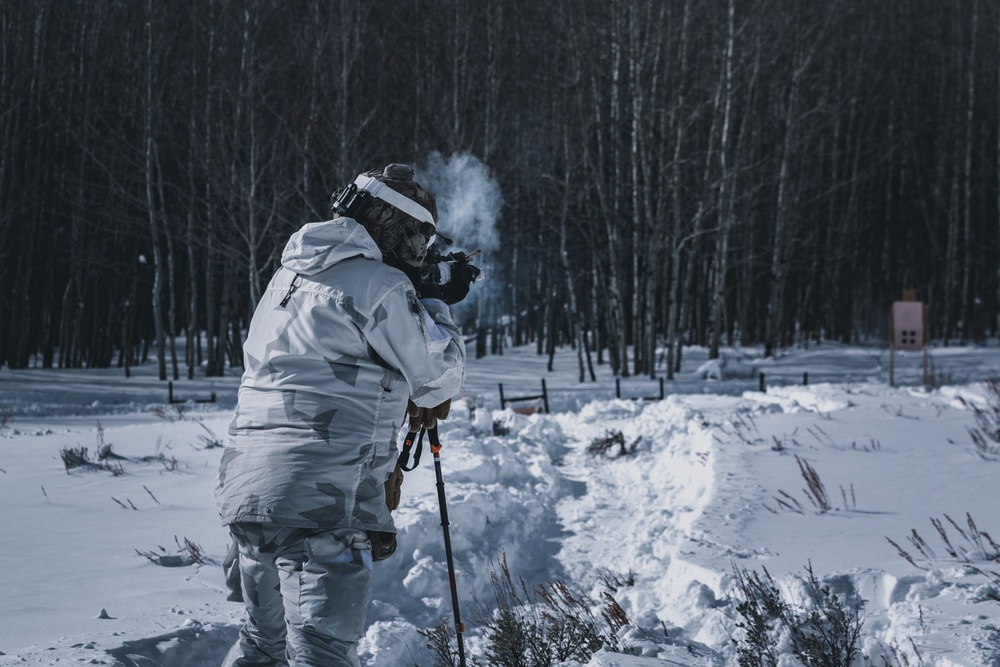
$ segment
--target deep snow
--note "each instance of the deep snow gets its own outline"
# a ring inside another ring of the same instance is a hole
[[[897,388],[888,386],[887,350],[825,344],[785,352],[776,360],[761,361],[758,350],[727,350],[725,368],[706,362],[704,349],[686,349],[684,367],[662,401],[617,399],[608,366],[598,366],[599,383],[578,383],[575,351],[560,349],[552,373],[530,347],[470,362],[469,379],[442,431],[443,464],[467,646],[471,655],[482,655],[479,607],[491,600],[490,574],[504,554],[513,575],[531,585],[561,580],[595,601],[610,587],[632,622],[619,633],[630,654],[598,653],[589,666],[734,665],[733,569],[767,570],[791,596],[808,566],[839,592],[853,586],[864,599],[863,650],[874,664],[973,665],[1000,665],[999,570],[946,520],[1000,536],[1000,509],[993,486],[1000,464],[978,457],[967,430],[974,422],[960,399],[983,400],[985,378],[1000,376],[997,346],[932,349],[934,390],[920,388],[919,354],[897,358]],[[221,449],[210,444],[225,435],[239,377],[175,382],[175,396],[205,398],[215,391],[218,402],[166,405],[167,389],[148,364],[127,381],[119,371],[0,370],[0,503],[6,517],[0,554],[0,664],[217,665],[236,633],[243,606],[226,601],[220,566],[229,538],[217,519],[212,490]],[[432,460],[426,451],[421,467],[407,475],[397,519],[401,550],[376,569],[376,592],[360,654],[365,665],[433,665],[418,631],[452,617]],[[508,397],[540,393],[540,378],[546,379],[552,413],[527,416],[499,408],[498,382]],[[60,451],[85,446],[93,459],[103,444],[114,470],[65,470]],[[620,431],[633,452],[621,458],[594,457],[587,446],[612,431]],[[833,508],[820,512],[809,500],[799,461],[817,471]],[[621,382],[623,397],[658,395],[656,381],[631,377]],[[169,568],[187,540],[201,549],[204,563]],[[950,556],[932,520],[939,521],[955,547],[968,549],[969,562]],[[926,558],[909,538],[926,540]],[[759,392],[760,371],[765,373],[767,392]],[[890,538],[915,560],[904,560]]]

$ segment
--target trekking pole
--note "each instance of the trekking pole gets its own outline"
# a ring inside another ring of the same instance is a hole
[[[463,638],[464,626],[461,622],[457,587],[453,557],[450,538],[449,525],[440,457],[440,451],[442,447],[440,443],[437,426],[427,429],[431,451],[433,455],[441,517],[441,523],[443,530],[446,558],[448,569],[454,616],[460,667],[466,667]]]

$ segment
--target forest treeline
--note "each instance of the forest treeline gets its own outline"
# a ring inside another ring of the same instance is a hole
[[[997,331],[1000,307],[1000,4],[987,0],[547,0],[201,0],[184,4],[146,0],[18,0],[0,3],[0,361],[11,366],[128,366],[156,354],[162,378],[201,369],[213,376],[241,363],[240,340],[289,233],[305,222],[329,218],[329,194],[360,172],[389,163],[468,153],[489,167],[503,194],[490,283],[460,311],[466,326],[544,349],[571,342],[622,374],[654,374],[656,349],[670,349],[670,370],[683,344],[763,343],[768,354],[795,340],[886,338],[889,305],[908,287],[929,305],[931,335],[950,341],[974,340]]]

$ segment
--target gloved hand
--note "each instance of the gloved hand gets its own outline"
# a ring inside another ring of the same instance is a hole
[[[391,257],[384,257],[383,262],[388,265],[401,270],[410,280],[417,294],[418,298],[422,299],[427,298],[432,298],[444,301],[444,286],[431,284],[424,279],[419,269],[402,260]]]
[[[408,401],[407,412],[409,419],[408,430],[412,433],[416,433],[422,428],[434,428],[439,420],[445,420],[450,412],[450,399],[433,408],[422,408],[415,405],[412,401]],[[401,464],[398,460],[394,469],[384,484],[386,504],[390,512],[398,508],[401,498],[401,488],[404,477],[404,472]]]
[[[386,504],[390,512],[398,508],[401,497],[401,488],[404,474],[398,461],[394,469],[385,483]]]
[[[411,401],[408,402],[407,411],[409,418],[409,431],[414,432],[419,431],[421,427],[429,429],[435,427],[438,420],[444,420],[448,417],[450,410],[451,400],[449,399],[437,406],[432,408],[422,408],[417,406]]]
[[[454,261],[450,267],[450,279],[441,287],[442,299],[445,303],[451,305],[462,301],[469,293],[471,284],[480,276],[480,270],[466,261]]]

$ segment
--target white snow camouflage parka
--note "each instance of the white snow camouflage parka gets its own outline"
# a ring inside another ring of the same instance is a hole
[[[366,230],[351,218],[340,218],[306,225],[289,238],[281,264],[255,311],[244,347],[245,366],[236,409],[220,465],[216,496],[223,524],[256,522],[321,529],[348,528],[393,532],[383,486],[397,459],[396,439],[403,422],[408,397],[421,407],[434,407],[457,394],[465,377],[465,344],[443,301],[418,298],[406,274],[381,262],[382,254]]]

